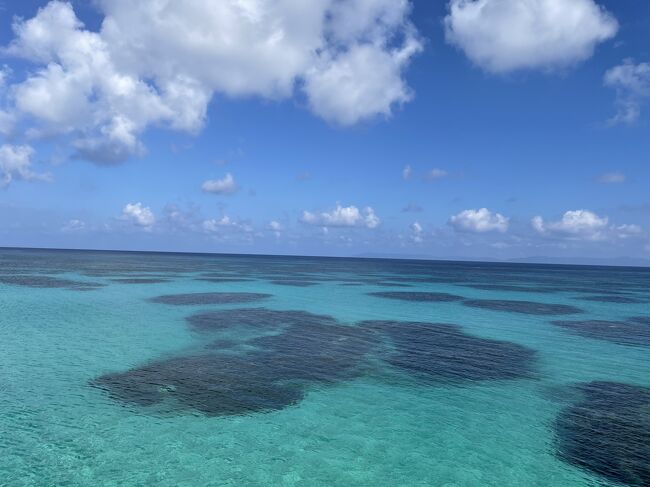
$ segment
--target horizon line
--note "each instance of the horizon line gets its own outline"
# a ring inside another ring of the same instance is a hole
[[[409,261],[428,262],[463,263],[486,264],[556,266],[571,267],[609,267],[639,269],[647,270],[650,266],[650,259],[636,258],[641,261],[647,261],[648,265],[636,265],[609,263],[594,264],[574,262],[539,262],[534,259],[565,260],[572,259],[568,257],[533,256],[508,259],[463,259],[439,257],[431,257],[403,256],[387,254],[383,257],[380,252],[375,257],[371,254],[352,255],[346,256],[324,255],[252,253],[212,252],[153,250],[144,250],[93,248],[76,248],[16,246],[0,246],[0,251],[9,250],[79,252],[141,253],[148,254],[192,255],[203,256],[272,257],[314,258],[337,259]],[[627,259],[636,259],[631,257],[599,258],[585,257],[584,260],[609,261]],[[532,260],[527,263],[526,259]]]

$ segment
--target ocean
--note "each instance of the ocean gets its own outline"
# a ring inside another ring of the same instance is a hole
[[[365,259],[4,249],[0,253],[0,483],[5,486],[536,486],[650,486],[650,269],[573,266]]]

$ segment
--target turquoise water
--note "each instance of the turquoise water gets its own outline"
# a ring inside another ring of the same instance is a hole
[[[629,319],[650,317],[650,271],[633,269],[334,259],[93,252],[3,250],[0,255],[0,485],[96,485],[315,485],[370,486],[393,485],[503,486],[538,485],[647,485],[648,457],[636,462],[636,477],[582,463],[562,453],[567,431],[558,429],[558,418],[583,398],[578,385],[595,382],[629,384],[643,393],[650,384],[650,322],[636,326]],[[269,294],[247,302],[176,304],[155,301],[155,297],[197,293],[229,293],[229,302],[240,293]],[[262,314],[263,324],[241,325],[242,309],[309,312],[291,325],[282,321],[287,314]],[[630,438],[623,451],[648,448],[650,404],[643,404],[637,419],[640,438]],[[256,387],[266,380],[283,399],[271,405]],[[193,357],[208,357],[207,369],[191,365],[178,376],[173,368]],[[337,339],[320,333],[322,329],[340,332],[355,347],[331,348]],[[207,316],[208,332],[186,318],[223,310],[237,311]],[[424,330],[449,330],[429,337],[419,328],[403,337],[409,322],[426,322]],[[227,366],[236,368],[215,384],[206,375]],[[466,370],[461,347],[474,347],[466,358],[478,362],[475,370]],[[370,293],[439,293],[425,300],[419,295],[374,296]],[[538,314],[530,303],[560,305]],[[362,323],[369,320],[395,321],[391,326]],[[300,342],[303,329],[319,330]],[[124,278],[154,280],[134,283],[115,281]],[[475,308],[468,300],[491,300]],[[608,321],[612,325],[596,326],[589,320]],[[528,302],[514,310],[511,301]],[[274,354],[284,356],[281,369]]]

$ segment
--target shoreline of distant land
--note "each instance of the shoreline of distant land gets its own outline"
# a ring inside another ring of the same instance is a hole
[[[0,246],[0,251],[10,250],[15,251],[49,251],[72,252],[109,252],[155,254],[185,255],[246,256],[270,257],[320,258],[343,259],[411,260],[416,261],[500,264],[524,264],[597,267],[617,267],[650,268],[650,259],[629,257],[601,258],[579,257],[581,258],[542,256],[535,256],[506,259],[500,259],[484,257],[446,257],[422,255],[379,253],[367,253],[351,255],[317,255],[249,253],[215,252],[183,251],[128,249],[72,248]]]

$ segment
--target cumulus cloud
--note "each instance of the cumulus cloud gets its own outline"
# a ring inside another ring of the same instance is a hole
[[[314,114],[345,126],[376,116],[390,116],[394,107],[410,100],[413,96],[403,77],[405,67],[422,46],[409,18],[411,7],[409,0],[318,0],[311,2],[256,0],[141,0],[97,0],[103,17],[99,31],[89,31],[77,17],[70,3],[54,0],[43,6],[33,18],[14,21],[15,37],[6,50],[9,54],[31,61],[35,67],[24,80],[12,85],[13,99],[12,114],[23,118],[32,136],[56,135],[70,137],[79,157],[108,165],[144,151],[140,136],[151,125],[194,133],[203,128],[209,103],[215,92],[231,97],[256,96],[273,99],[289,98],[302,89]]]
[[[269,222],[268,227],[273,233],[275,236],[279,238],[284,227],[281,223],[275,220],[273,220]]]
[[[449,14],[444,19],[447,42],[460,48],[472,62],[490,72],[501,73],[523,69],[551,69],[565,67],[590,58],[597,44],[613,37],[619,28],[615,18],[593,0],[449,0]]]
[[[400,49],[387,50],[385,46],[372,44],[353,45],[346,52],[332,57],[327,56],[318,63],[318,67],[311,69],[307,74],[305,80],[305,89],[312,111],[324,119],[344,125],[351,125],[376,115],[390,116],[394,105],[400,105],[411,100],[413,95],[402,76],[402,71],[413,55],[421,49],[420,42],[411,37]]]
[[[615,89],[617,94],[617,113],[610,119],[610,123],[615,124],[621,123],[632,124],[637,121],[640,116],[642,105],[650,99],[650,63],[640,63],[636,64],[631,60],[627,58],[623,63],[608,70],[604,77],[604,81],[605,85]]]
[[[154,225],[156,220],[154,215],[150,208],[144,206],[139,202],[135,203],[129,203],[123,207],[122,214],[123,218],[138,226],[149,229]]]
[[[416,243],[422,243],[423,241],[423,228],[420,223],[416,221],[416,222],[412,223],[409,228],[411,233],[410,232],[410,237],[413,242]]]
[[[227,173],[224,177],[220,179],[210,180],[206,180],[202,185],[202,190],[205,192],[217,194],[227,195],[232,194],[238,190],[238,188],[235,182],[234,178],[231,173]]]
[[[601,217],[594,213],[588,210],[580,209],[565,212],[561,219],[557,221],[546,222],[541,216],[535,216],[531,221],[532,226],[539,234],[546,235],[552,235],[578,239],[597,240],[603,239],[608,225],[608,217]]]
[[[618,184],[626,182],[626,175],[622,173],[618,172],[611,172],[609,173],[605,173],[601,175],[597,178],[597,181],[604,184]]]
[[[363,227],[372,229],[377,227],[381,222],[371,207],[367,207],[362,210],[353,205],[344,207],[337,203],[336,208],[329,212],[314,213],[304,210],[301,219],[303,223],[325,227]]]
[[[449,220],[449,224],[457,231],[481,233],[495,231],[505,233],[508,229],[510,219],[498,213],[493,213],[485,207],[480,209],[471,209],[465,210],[453,216]]]
[[[36,173],[31,169],[32,161],[35,151],[31,146],[25,145],[17,145],[3,144],[0,148],[0,188],[7,187],[15,180],[49,180],[50,176],[45,173]]]

